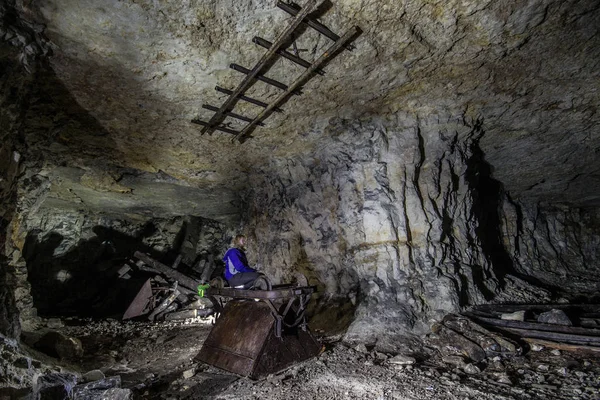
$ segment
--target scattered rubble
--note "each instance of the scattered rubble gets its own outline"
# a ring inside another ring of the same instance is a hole
[[[564,311],[556,309],[552,309],[552,310],[541,313],[537,318],[537,322],[560,325],[568,326],[572,326],[573,324],[569,318]]]
[[[543,324],[536,319],[547,312],[563,321],[562,314],[575,324],[572,309],[549,308],[538,312],[527,310],[509,310],[507,306],[500,306],[492,313],[489,305],[484,313],[481,309],[466,315],[451,314],[432,326],[432,332],[422,339],[407,338],[398,342],[398,352],[363,343],[345,342],[343,336],[320,336],[325,349],[320,355],[260,380],[254,380],[226,372],[194,360],[212,327],[213,317],[178,320],[149,321],[145,318],[138,320],[55,318],[43,320],[45,327],[35,334],[24,333],[24,346],[5,338],[0,338],[0,400],[39,395],[93,399],[260,399],[287,400],[313,398],[348,399],[434,399],[447,400],[480,399],[573,399],[594,400],[600,398],[600,359],[594,347],[552,342],[528,342],[529,338],[510,335],[493,324],[479,325],[492,314],[496,321],[513,324]],[[555,329],[586,329],[590,337],[598,333],[595,329],[549,323],[544,324]],[[201,306],[202,300],[196,299],[193,307]]]
[[[482,399],[575,399],[594,400],[600,397],[600,360],[594,352],[579,349],[557,351],[552,347],[538,346],[535,351],[527,345],[486,329],[463,316],[449,315],[418,346],[412,337],[398,343],[399,352],[379,348],[375,345],[346,343],[341,336],[320,336],[326,349],[318,356],[260,380],[241,377],[192,360],[211,330],[211,318],[177,321],[135,321],[62,319],[61,335],[78,338],[83,346],[83,356],[78,360],[76,371],[67,371],[58,367],[50,367],[17,351],[16,343],[3,342],[2,354],[13,354],[9,357],[12,379],[29,370],[31,376],[50,375],[48,387],[65,390],[71,387],[73,394],[90,396],[81,398],[141,399],[213,399],[217,400],[258,399],[288,400],[313,398],[334,399],[434,399],[447,400]],[[464,348],[460,347],[467,341],[474,343]],[[62,379],[63,385],[49,385]],[[14,379],[10,390],[17,390]],[[476,352],[473,345],[479,346],[481,350]],[[408,342],[413,352],[407,350]],[[23,379],[24,384],[33,380]]]

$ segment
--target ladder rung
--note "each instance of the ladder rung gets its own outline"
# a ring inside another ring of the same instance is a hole
[[[335,41],[339,40],[340,37],[324,25],[308,16],[302,21],[320,33],[332,40]],[[296,16],[301,10],[301,8],[293,3],[287,4],[281,1],[277,1],[277,7],[278,7],[292,16]],[[355,47],[347,43],[344,47],[348,50],[352,51]]]
[[[311,63],[293,54],[281,49],[277,49],[276,53],[293,62],[305,68],[310,68]],[[262,38],[258,37],[254,37],[252,41],[257,44],[264,48],[269,49],[272,47],[272,43]],[[320,75],[325,75],[324,71],[320,70],[314,71]]]
[[[236,135],[237,135],[241,132],[221,126],[215,126],[211,127],[209,123],[199,120],[195,119],[190,122],[200,125],[231,134]]]
[[[252,118],[247,117],[242,115],[231,112],[226,111],[222,114],[247,122],[252,122]],[[220,108],[211,105],[205,104],[203,104],[202,107],[211,111],[217,112]],[[262,124],[261,122],[260,126],[264,126],[263,122]]]
[[[260,75],[256,75],[256,79],[257,79],[271,85],[283,90],[287,90],[288,86],[280,82],[275,80],[259,74]],[[235,63],[230,64],[230,68],[236,71],[247,75],[252,71]],[[299,95],[302,93],[297,91],[293,94]]]
[[[268,104],[259,100],[243,95],[238,96],[239,100],[240,99],[251,103],[265,108],[268,107]],[[215,89],[220,92],[228,95],[232,95],[234,92],[230,90],[216,86]],[[278,108],[277,108],[273,111],[282,112],[282,110]]]

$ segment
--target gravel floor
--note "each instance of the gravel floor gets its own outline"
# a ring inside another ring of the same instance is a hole
[[[305,399],[428,399],[451,400],[482,399],[600,399],[600,352],[564,351],[538,346],[521,354],[498,356],[476,363],[469,363],[459,356],[442,355],[426,337],[419,341],[407,340],[398,346],[401,352],[382,351],[359,344],[344,343],[341,335],[317,337],[325,348],[319,356],[260,380],[253,380],[226,372],[194,360],[212,327],[211,320],[194,319],[183,322],[161,322],[157,323],[52,319],[36,333],[38,337],[50,329],[80,340],[79,349],[83,348],[83,356],[68,360],[59,360],[0,337],[0,399],[29,398],[40,376],[58,375],[81,388],[88,382],[97,382],[105,377],[120,380],[120,388],[107,390],[101,398],[114,400],[127,399],[267,399],[282,400]]]
[[[544,348],[528,351],[523,355],[506,358],[497,357],[474,366],[470,364],[452,365],[436,353],[435,349],[422,348],[414,354],[399,354],[379,352],[362,345],[350,345],[342,343],[341,336],[323,336],[319,338],[326,348],[320,356],[258,381],[237,376],[192,360],[200,349],[212,326],[209,320],[196,319],[183,322],[141,323],[113,321],[67,321],[61,332],[78,338],[82,341],[85,354],[79,365],[81,372],[96,369],[102,370],[106,376],[121,375],[122,387],[132,389],[134,398],[145,399],[375,399],[586,399],[600,399],[600,353],[568,352]]]

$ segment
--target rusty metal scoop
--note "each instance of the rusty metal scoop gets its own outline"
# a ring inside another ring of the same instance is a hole
[[[304,315],[305,307],[314,287],[296,287],[270,290],[242,290],[230,288],[214,288],[208,289],[209,298],[216,296],[232,297],[235,299],[226,303],[222,311],[196,359],[233,373],[257,379],[285,369],[298,362],[304,361],[317,355],[322,347],[313,337],[308,329]]]

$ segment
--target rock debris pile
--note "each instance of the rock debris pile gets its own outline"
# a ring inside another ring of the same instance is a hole
[[[10,376],[36,377],[56,383],[62,379],[65,387],[72,381],[73,394],[83,390],[101,390],[118,398],[179,400],[190,399],[262,399],[287,400],[312,398],[327,399],[438,399],[442,400],[489,399],[573,399],[595,400],[600,394],[600,363],[596,353],[589,351],[563,351],[539,345],[526,345],[480,327],[463,317],[450,316],[423,339],[407,338],[394,349],[349,342],[341,335],[319,337],[325,348],[319,356],[261,380],[251,380],[193,361],[210,329],[210,319],[177,321],[143,322],[108,320],[103,321],[66,319],[60,327],[56,320],[50,322],[56,333],[75,338],[82,343],[83,354],[78,358],[69,360],[70,369],[51,367],[24,354],[13,342],[3,341],[3,356],[9,355],[10,368],[22,367],[23,371],[13,371]],[[479,339],[480,351],[463,343]],[[2,363],[3,373],[9,364]],[[26,384],[24,377],[22,384],[24,393]]]

